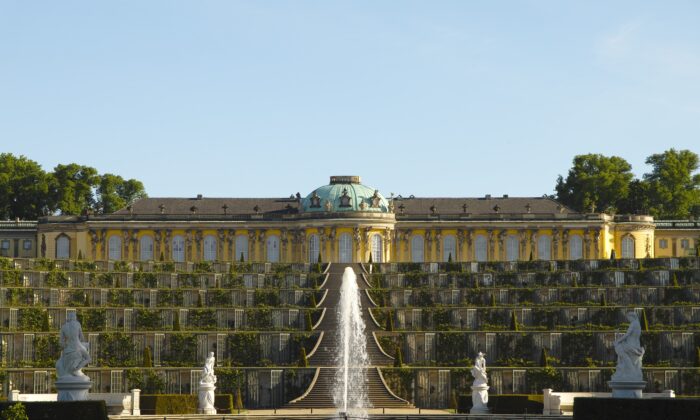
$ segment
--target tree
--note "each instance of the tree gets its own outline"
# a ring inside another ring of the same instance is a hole
[[[308,311],[305,311],[305,323],[306,331],[312,331],[313,329],[313,325],[310,311],[306,310]]]
[[[97,190],[97,209],[104,214],[112,213],[131,204],[137,199],[147,197],[143,185],[140,181],[134,179],[124,180],[121,176],[110,174],[105,174],[100,177],[100,181]]]
[[[149,368],[153,367],[153,361],[152,354],[150,346],[146,346],[143,353],[143,362],[142,364],[144,368]]]
[[[237,387],[236,392],[235,405],[234,409],[240,410],[244,409],[244,406],[240,387]]]
[[[618,209],[620,213],[635,214],[651,214],[650,190],[649,183],[642,180],[636,179],[630,182],[628,194],[626,198],[622,199],[618,202]]]
[[[51,213],[54,209],[55,205],[50,198],[49,192],[50,176],[46,174],[37,162],[30,160],[23,156],[17,157],[8,153],[1,153],[0,158],[0,219],[36,219],[41,216]]]
[[[395,354],[393,367],[402,367],[403,365],[403,358],[402,354],[401,347],[398,343],[395,347]]]
[[[641,324],[642,331],[648,332],[649,330],[649,325],[646,313],[646,311],[642,309]]]
[[[543,367],[547,367],[549,366],[548,357],[549,357],[547,351],[545,347],[542,347],[541,349],[540,362],[540,366]]]
[[[306,351],[304,347],[302,345],[300,348],[300,355],[299,366],[302,367],[308,367],[309,365]]]
[[[179,316],[179,310],[177,309],[176,308],[173,312],[173,331],[180,331],[181,329],[180,321]]]
[[[620,202],[628,196],[630,182],[633,178],[630,164],[622,158],[615,156],[609,157],[598,154],[576,155],[573,160],[573,164],[565,180],[560,174],[555,188],[558,200],[562,203],[582,212],[595,211],[616,211]]]
[[[510,330],[513,331],[519,331],[519,327],[516,316],[515,311],[511,311]]]
[[[393,315],[391,311],[389,311],[387,315],[386,320],[385,330],[388,331],[394,331],[393,320]]]
[[[648,183],[651,214],[657,218],[666,219],[672,218],[685,219],[692,215],[696,217],[700,216],[700,174],[693,174],[698,170],[699,164],[698,155],[688,150],[677,151],[672,148],[663,153],[651,155],[646,159],[646,163],[652,166],[652,171],[644,175],[644,180]]]
[[[76,215],[80,214],[85,210],[95,208],[95,199],[94,190],[99,185],[100,178],[96,169],[91,167],[73,163],[66,165],[58,164],[51,175],[50,193],[53,201],[61,214]]]

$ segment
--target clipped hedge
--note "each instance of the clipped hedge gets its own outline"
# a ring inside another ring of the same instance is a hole
[[[104,400],[95,401],[76,401],[54,402],[22,402],[25,408],[25,411],[29,419],[60,419],[83,420],[108,420],[108,411]],[[0,413],[17,402],[4,401],[0,403]]]
[[[667,399],[658,398],[650,399],[599,398],[574,398],[574,413],[573,420],[617,420],[625,418],[639,420],[663,420],[686,419],[700,419],[700,399],[671,398]]]
[[[543,409],[543,395],[539,394],[528,394],[522,395],[515,394],[511,395],[495,395],[489,396],[488,406],[491,410],[491,414],[541,414]]]
[[[198,409],[198,396],[186,394],[153,394],[149,395],[141,395],[140,400],[141,413],[145,415],[149,414],[153,415],[172,414],[196,414]],[[231,394],[217,394],[215,397],[215,407],[217,410],[217,414],[231,414],[233,411],[233,398]]]

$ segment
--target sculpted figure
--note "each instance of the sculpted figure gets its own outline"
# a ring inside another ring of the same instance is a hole
[[[641,327],[637,314],[634,312],[630,312],[626,314],[630,323],[626,333],[614,342],[614,347],[618,358],[616,370],[610,379],[613,381],[642,381],[642,359],[645,352],[644,348],[640,345]]]
[[[214,369],[215,361],[214,352],[210,352],[208,356],[205,361],[204,370],[200,379],[200,382],[203,383],[216,384],[217,379],[214,373]]]
[[[62,349],[61,358],[56,362],[57,378],[74,377],[89,380],[85,374],[81,371],[91,360],[88,350],[88,344],[85,340],[82,330],[81,325],[77,320],[75,312],[69,312],[67,320],[60,331],[59,343]]]
[[[215,384],[217,380],[216,376],[214,374],[214,368],[215,360],[214,353],[211,351],[206,359],[202,374],[200,378],[199,387],[199,413],[206,414],[216,414],[216,409],[214,405],[215,399],[215,394],[214,392],[216,388]]]
[[[485,357],[484,359],[485,353],[479,352],[474,363],[474,365],[471,370],[472,375],[475,379],[473,385],[483,385],[487,384],[488,378],[487,380],[486,364]]]

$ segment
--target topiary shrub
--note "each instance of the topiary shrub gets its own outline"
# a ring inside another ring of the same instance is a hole
[[[488,406],[491,410],[491,414],[521,414],[530,413],[534,414],[538,413],[542,413],[543,407],[543,397],[541,394],[523,395],[514,394],[512,395],[495,395],[489,396]]]

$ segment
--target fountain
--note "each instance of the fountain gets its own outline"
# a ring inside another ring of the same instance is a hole
[[[337,369],[335,379],[335,385],[333,395],[335,404],[342,416],[367,417],[366,409],[370,407],[367,391],[367,381],[366,370],[369,366],[369,359],[366,348],[365,326],[361,312],[360,293],[357,283],[356,275],[351,267],[346,267],[343,274],[338,312],[337,311],[339,329],[337,333],[338,351],[336,358]]]

